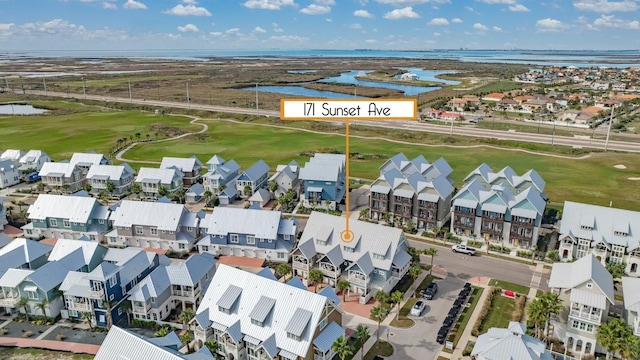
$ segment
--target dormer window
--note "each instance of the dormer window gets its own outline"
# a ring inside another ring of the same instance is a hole
[[[593,227],[586,225],[581,225],[581,229],[584,230],[593,230]]]
[[[614,235],[619,236],[625,237],[629,235],[625,232],[619,231],[614,231]]]
[[[298,340],[296,341],[301,341],[301,337],[291,333],[287,332],[287,337],[291,339]]]
[[[378,260],[384,260],[384,255],[379,255],[381,254],[374,253],[373,255],[373,259]]]
[[[587,282],[586,287],[589,289],[593,288],[593,284],[592,283],[588,283]]]
[[[344,247],[343,245],[343,251],[351,253],[355,252],[355,249],[351,247],[345,245]]]
[[[230,309],[225,308],[221,306],[218,306],[218,310],[223,313],[228,314],[230,314]]]
[[[316,239],[316,244],[319,245],[325,246],[327,245],[327,241],[325,240]]]
[[[255,319],[251,319],[251,323],[254,325],[261,327],[263,327],[263,322],[261,322]]]

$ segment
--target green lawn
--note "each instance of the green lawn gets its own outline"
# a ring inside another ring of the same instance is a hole
[[[502,288],[504,290],[509,290],[514,291],[517,293],[526,297],[528,294],[530,288],[529,287],[500,280],[492,279],[491,280],[489,284],[490,286],[494,286]]]
[[[394,315],[394,317],[391,322],[390,325],[394,327],[402,328],[406,328],[410,327],[414,325],[414,320],[408,317],[412,307],[417,302],[418,298],[409,298],[406,303],[402,306],[400,310],[400,314],[399,318]]]
[[[385,357],[391,357],[393,354],[393,348],[390,344],[383,340],[379,340],[369,351],[364,358],[366,360],[371,360],[377,355]]]
[[[491,308],[487,316],[482,323],[482,325],[479,330],[481,334],[487,332],[491,327],[506,328],[512,319],[512,314],[516,307],[514,299],[509,298],[496,294],[493,299]]]

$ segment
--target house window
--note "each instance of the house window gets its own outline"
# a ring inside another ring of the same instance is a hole
[[[281,252],[278,252],[277,254],[277,258],[280,259],[284,259],[285,257],[285,253]]]
[[[251,323],[254,325],[258,326],[263,327],[263,322],[253,319],[251,319]]]
[[[292,333],[287,332],[287,337],[291,339],[293,339],[299,341],[301,340],[301,337],[296,335]]]
[[[117,239],[114,237],[110,237],[109,240],[109,242],[113,243],[117,242]]]
[[[585,286],[590,289],[593,287],[593,284],[591,283],[589,283]]]
[[[116,278],[114,275],[113,277],[109,278],[109,287],[114,287],[116,284],[117,283]]]
[[[179,245],[179,249],[184,250],[182,249],[186,249],[186,248],[185,244],[181,243]]]
[[[26,291],[26,292],[28,299],[36,300],[38,299],[38,295],[37,291]]]
[[[158,228],[153,227],[151,228],[150,229],[150,234],[152,235],[156,235],[158,234],[157,229]]]
[[[247,244],[252,245],[256,244],[255,243],[255,237],[252,235],[247,235]]]
[[[202,251],[207,252],[209,251],[209,247],[206,245],[202,245],[204,246],[201,246]]]
[[[119,307],[118,310],[118,315],[122,315],[122,308]]]
[[[319,330],[322,330],[325,326],[326,328],[327,322],[328,324],[328,319],[326,317],[322,319],[319,324]]]
[[[273,241],[273,239],[268,239],[268,243],[272,243]]]
[[[63,226],[66,228],[70,228],[71,226],[71,222],[70,224],[69,220],[64,219],[63,222]]]
[[[284,240],[290,240],[290,235],[288,234],[284,234],[283,237]]]
[[[154,304],[155,304],[156,300],[156,298],[155,297],[151,297],[151,303]]]
[[[327,245],[327,241],[323,240],[321,240],[317,239],[316,242],[316,244],[320,245],[325,246]]]
[[[186,229],[187,232],[191,232],[192,231],[192,227],[190,226],[189,225]]]
[[[578,259],[585,256],[589,253],[591,240],[584,240],[580,239],[578,242],[578,246],[576,256]]]
[[[373,259],[378,260],[384,260],[384,256],[376,253],[373,254]]]
[[[32,235],[32,230],[31,229],[27,229],[26,232],[28,235]]]
[[[109,300],[112,301],[113,301],[115,297],[114,298],[114,294],[112,294],[109,296]]]
[[[55,227],[57,227],[58,226],[57,221],[57,219],[51,219],[49,220],[50,226]]]
[[[230,235],[230,242],[233,243],[238,243],[238,235]]]
[[[625,247],[620,245],[612,245],[612,250],[611,255],[609,260],[614,263],[619,264],[623,263],[623,259],[625,254]]]
[[[98,223],[100,224],[104,224],[104,219],[98,219]]]
[[[143,227],[141,226],[135,226],[135,234],[140,235],[144,234],[143,233]]]
[[[355,249],[351,247],[345,246],[343,246],[343,251],[351,253],[355,252]]]
[[[619,236],[626,236],[629,235],[625,232],[618,231],[614,231],[614,235]]]

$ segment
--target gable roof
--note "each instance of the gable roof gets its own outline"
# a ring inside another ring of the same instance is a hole
[[[29,219],[33,219],[44,220],[48,218],[58,218],[67,219],[71,222],[86,224],[91,217],[93,211],[99,203],[95,198],[75,196],[70,196],[46,194],[40,194],[34,203],[28,209]]]
[[[162,162],[161,160],[160,168],[167,169],[172,167],[176,167],[183,172],[191,172],[198,169],[202,167],[201,161],[194,156],[186,158],[168,157],[163,157]]]
[[[252,202],[262,202],[267,201],[271,199],[271,195],[270,191],[264,188],[259,188],[248,200]]]
[[[248,180],[255,181],[259,179],[263,175],[269,172],[269,167],[263,160],[259,160],[256,162],[243,172],[241,176],[247,178]]]
[[[133,175],[135,172],[126,162],[121,165],[92,165],[89,169],[86,176],[87,179],[92,179],[94,178],[114,181],[118,181],[122,178],[129,175]]]
[[[51,251],[47,261],[55,261],[60,260],[79,249],[82,253],[85,265],[88,265],[97,253],[105,254],[107,249],[96,241],[76,240],[59,238]]]
[[[13,161],[16,162],[20,160],[20,158],[24,156],[24,152],[18,149],[8,149],[6,150],[0,154],[0,159],[8,159]]]
[[[74,153],[70,159],[69,163],[73,165],[93,165],[108,164],[108,160],[104,156],[103,154],[93,153]]]
[[[571,263],[554,263],[552,269],[548,286],[551,288],[572,289],[590,280],[594,282],[597,286],[607,298],[611,304],[614,304],[614,298],[613,277],[597,259],[594,254],[589,254]]]
[[[552,355],[545,349],[546,345],[542,342],[526,334],[523,324],[515,322],[510,322],[507,329],[501,328],[490,328],[488,332],[479,336],[471,352],[472,356],[487,359],[526,360],[553,360]]]
[[[167,343],[175,346],[175,334],[167,339],[171,341],[161,341],[157,339],[150,339],[121,328],[117,326],[112,326],[100,347],[94,359],[97,360],[113,360],[117,359],[138,360],[145,360],[149,359],[160,360],[175,360],[198,359],[189,355],[185,355],[168,347],[160,346]]]
[[[39,172],[39,176],[43,177],[48,176],[55,176],[70,177],[76,169],[76,166],[73,164],[61,162],[45,162]]]
[[[624,276],[626,277],[622,277],[622,286],[624,305],[625,309],[629,311],[634,311],[640,315],[640,278],[632,277],[628,277]]]
[[[305,166],[300,169],[299,178],[303,180],[332,181],[336,182],[342,174],[345,164],[346,156],[342,154],[332,154],[316,153],[305,165]]]
[[[265,239],[277,239],[279,232],[280,224],[282,220],[280,211],[259,210],[224,207],[217,207],[212,214],[207,214],[201,224],[201,228],[207,229],[207,234],[214,235],[243,234],[253,234],[256,238]]]
[[[161,230],[176,231],[179,227],[182,214],[187,211],[184,205],[180,204],[123,200],[120,206],[112,216],[114,228],[121,227],[130,227],[133,225],[154,226]]]
[[[171,184],[174,180],[178,180],[178,178],[182,178],[184,175],[178,168],[174,167],[161,169],[155,168],[141,167],[138,172],[135,182],[158,182],[161,184]]]

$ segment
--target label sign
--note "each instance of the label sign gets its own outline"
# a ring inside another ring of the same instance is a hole
[[[281,99],[280,116],[282,120],[345,120],[343,119],[355,120],[359,119],[366,120],[413,120],[417,118],[417,99],[371,99],[367,100],[351,99]]]

